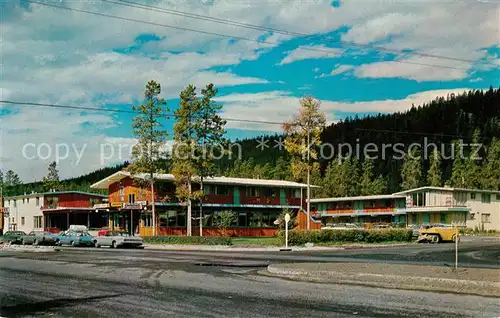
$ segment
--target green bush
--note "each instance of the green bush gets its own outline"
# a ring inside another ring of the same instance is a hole
[[[190,245],[188,244],[197,245],[232,245],[232,241],[231,238],[227,237],[203,236],[204,237],[196,236],[158,236],[154,237],[143,237],[145,244],[183,244]]]
[[[393,242],[410,242],[412,239],[412,230],[400,229],[378,229],[376,230],[313,230],[309,231],[305,230],[293,230],[288,232],[289,245],[303,245],[307,243],[370,243]],[[284,244],[285,236],[284,231],[280,231],[278,235],[282,244]]]

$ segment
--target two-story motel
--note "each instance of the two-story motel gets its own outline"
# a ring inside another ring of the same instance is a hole
[[[213,223],[214,216],[219,212],[229,210],[235,213],[236,219],[232,226],[227,229],[227,234],[235,236],[272,236],[276,234],[277,227],[274,223],[285,208],[298,212],[299,228],[307,228],[307,215],[302,208],[305,204],[304,190],[308,185],[289,181],[219,177],[204,178],[204,189],[205,196],[202,202],[203,214],[201,220],[203,227],[203,236],[220,235],[220,230]],[[149,187],[140,187],[129,172],[120,171],[92,185],[93,189],[109,189],[109,212],[111,216],[109,226],[113,228],[119,227],[133,233],[137,233],[143,236],[149,236],[153,234],[152,209],[152,195]],[[155,192],[154,196],[157,231],[157,235],[187,235],[187,209],[185,203],[179,202],[175,193],[175,177],[171,174],[155,174]],[[193,202],[192,209],[192,235],[199,235],[199,202]],[[320,220],[310,217],[311,228],[320,228]],[[200,188],[197,180],[193,178],[193,191]],[[146,174],[133,177],[146,179]]]
[[[96,213],[95,204],[101,204],[106,200],[106,196],[97,194],[75,191],[51,191],[44,193],[33,193],[15,196],[5,197],[3,201],[4,207],[3,219],[4,227],[3,231],[23,231],[27,233],[33,230],[39,230],[58,231],[68,229],[71,224],[79,224],[97,228],[108,225],[108,215],[104,213]]]
[[[336,223],[394,223],[404,225],[419,225],[425,223],[441,223],[484,230],[495,230],[500,231],[500,191],[452,188],[448,187],[423,187],[386,195],[381,195],[335,198],[311,199],[312,210],[320,215],[323,224]]]

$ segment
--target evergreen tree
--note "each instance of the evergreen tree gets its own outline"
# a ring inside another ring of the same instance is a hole
[[[326,124],[326,116],[320,109],[320,102],[309,95],[300,100],[300,109],[298,114],[289,122],[284,122],[283,127],[284,131],[287,135],[285,142],[285,148],[293,157],[291,164],[292,173],[295,179],[302,179],[306,174],[307,190],[307,229],[310,230],[310,201],[311,197],[310,188],[310,176],[312,171],[319,168],[317,161],[317,153],[311,145],[319,146],[321,143],[321,134]]]
[[[60,183],[59,176],[57,168],[57,163],[54,161],[49,164],[48,169],[48,173],[46,177],[44,177],[42,181],[45,189],[45,191],[56,190],[60,190]]]
[[[435,149],[432,154],[431,158],[430,159],[430,167],[427,176],[427,181],[428,185],[436,187],[441,187],[442,185],[441,159],[441,157],[438,150],[436,149]]]
[[[19,177],[14,171],[10,170],[9,169],[6,173],[4,179],[5,177],[4,183],[5,187],[15,187],[21,185],[21,182]]]
[[[126,169],[135,177],[137,183],[141,185],[149,184],[151,190],[152,200],[153,236],[156,236],[156,224],[154,178],[154,174],[163,172],[159,159],[163,156],[165,143],[168,133],[163,126],[163,121],[168,118],[168,108],[165,100],[159,96],[161,93],[161,85],[155,81],[152,80],[147,83],[144,95],[145,99],[143,104],[131,107],[140,114],[133,118],[133,132],[138,140],[138,144],[134,145],[131,156],[133,161]],[[137,178],[136,175],[146,173],[150,179],[144,184],[143,178]]]
[[[480,141],[481,141],[480,130],[476,129],[474,132],[470,149],[469,148],[469,153],[465,162],[464,172],[465,188],[469,188],[476,189],[480,188],[482,184],[481,167],[480,165],[481,161],[481,152],[478,152],[478,147],[482,147]]]
[[[202,97],[195,105],[193,114],[194,118],[193,128],[197,151],[194,160],[197,174],[200,178],[200,191],[203,193],[204,178],[216,175],[215,155],[215,151],[220,151],[225,152],[224,147],[226,143],[225,136],[226,132],[224,128],[226,121],[221,118],[219,114],[223,106],[214,102],[213,99],[217,94],[218,91],[213,84],[208,84],[201,92]],[[200,195],[200,209],[199,216],[200,236],[202,236],[203,212],[203,195]]]
[[[483,170],[482,181],[484,189],[500,191],[500,139],[496,138],[493,138],[488,148],[487,154],[487,158],[486,163]]]
[[[401,174],[402,182],[401,186],[402,190],[407,190],[420,187],[421,186],[422,170],[422,160],[420,151],[416,149],[412,149],[414,150],[409,151],[407,155],[404,160],[401,170]]]
[[[453,160],[452,171],[450,179],[445,183],[451,187],[462,188],[466,188],[465,178],[465,174],[464,153],[463,144],[458,141],[454,141],[453,146],[454,151],[453,156]]]
[[[373,180],[372,185],[372,195],[379,195],[386,194],[387,190],[387,183],[383,176],[381,175],[380,175],[375,179]]]
[[[179,200],[186,203],[187,207],[187,236],[192,236],[192,201],[200,199],[203,195],[203,191],[193,191],[192,183],[193,179],[197,174],[197,163],[193,155],[198,150],[197,146],[199,142],[194,126],[195,116],[199,113],[200,103],[196,94],[196,87],[193,85],[188,85],[180,94],[180,103],[179,108],[175,111],[176,121],[174,127],[173,164],[172,173],[175,177],[176,181],[176,194]]]

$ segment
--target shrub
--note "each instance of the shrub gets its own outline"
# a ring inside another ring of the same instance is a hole
[[[147,245],[148,243],[157,244],[179,244],[208,245],[232,245],[231,238],[227,237],[205,236],[202,237],[198,236],[159,236],[153,237],[143,237],[144,241]]]
[[[307,243],[369,243],[392,242],[410,242],[412,239],[412,230],[402,229],[378,229],[376,230],[313,230],[309,231],[305,230],[295,230],[289,231],[288,237],[289,241],[289,245],[303,245]],[[285,236],[284,231],[280,231],[278,235],[282,244],[284,244]]]

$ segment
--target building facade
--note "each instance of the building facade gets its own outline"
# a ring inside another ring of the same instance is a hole
[[[442,223],[482,230],[493,230],[500,231],[500,191],[487,190],[467,189],[444,187],[423,187],[397,193],[406,196],[406,211],[408,218],[409,224],[436,223]]]
[[[102,203],[106,196],[84,192],[70,191],[54,192],[34,193],[23,195],[7,197],[4,198],[4,206],[8,212],[3,215],[4,223],[4,232],[9,231],[23,231],[27,233],[33,230],[53,230],[54,231],[65,230],[72,224],[88,225],[91,221],[104,219],[106,216],[94,214],[93,205]],[[98,222],[100,226],[108,221]]]
[[[360,224],[383,223],[397,223],[406,224],[406,216],[404,211],[405,205],[405,197],[401,195],[375,195],[371,196],[365,196],[311,199],[311,209],[321,216],[322,224],[325,225],[337,223],[356,223]]]
[[[439,223],[481,230],[493,230],[500,231],[500,191],[450,188],[451,187],[423,187],[386,195],[365,196],[353,197],[311,199],[312,210],[320,215],[323,225],[334,223],[357,223],[361,224],[384,223],[390,223],[404,225],[420,225],[426,223]]]
[[[277,231],[276,220],[284,208],[298,213],[299,227],[307,228],[307,216],[303,208],[305,203],[304,190],[308,185],[288,181],[217,177],[204,178],[204,197],[202,201],[202,215],[200,216],[200,202],[192,202],[192,235],[200,235],[199,228],[202,221],[203,236],[221,235],[221,229],[216,223],[217,215],[222,211],[231,211],[236,215],[233,224],[224,232],[233,236],[274,236]],[[92,188],[109,190],[110,227],[124,229],[132,233],[137,233],[143,236],[149,236],[153,234],[152,204],[152,194],[149,186],[139,185],[147,176],[136,176],[134,180],[128,172],[120,171],[94,184]],[[154,196],[157,231],[158,235],[187,235],[187,206],[176,198],[174,176],[170,174],[156,174],[155,179],[155,192]],[[320,221],[310,216],[309,220],[311,227],[320,228]],[[199,190],[200,186],[197,179],[193,179],[193,190]]]

